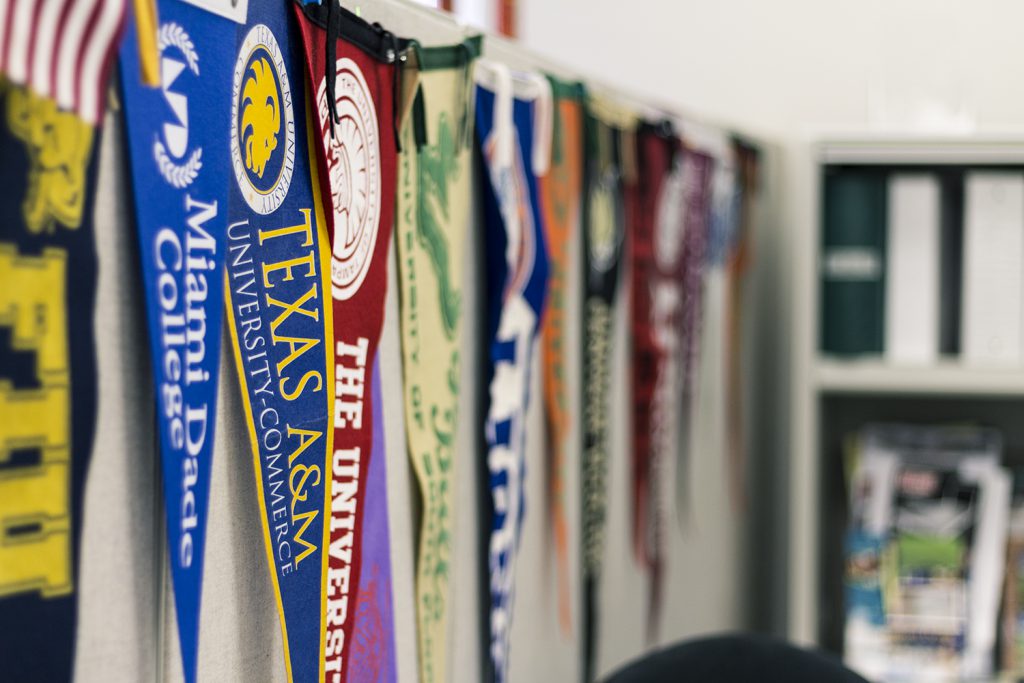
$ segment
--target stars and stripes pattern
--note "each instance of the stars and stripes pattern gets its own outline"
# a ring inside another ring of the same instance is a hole
[[[116,46],[126,16],[126,0],[0,0],[0,72],[15,84],[28,86],[35,94],[55,100],[60,109],[76,112],[87,123],[98,124],[103,112],[104,94]]]

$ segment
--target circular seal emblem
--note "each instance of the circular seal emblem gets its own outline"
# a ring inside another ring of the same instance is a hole
[[[230,144],[233,169],[240,192],[252,210],[263,215],[270,214],[281,205],[288,193],[294,167],[295,135],[291,92],[284,59],[275,36],[266,25],[258,24],[248,32],[239,51],[234,71]]]
[[[616,238],[616,224],[620,219],[617,209],[615,199],[618,174],[614,169],[607,169],[598,180],[590,199],[591,219],[587,228],[588,248],[592,268],[599,272],[606,272],[614,261],[618,245]]]
[[[359,66],[349,58],[337,59],[335,93],[338,118],[332,135],[326,99],[326,79],[322,80],[318,90],[317,99],[327,157],[334,222],[331,277],[334,299],[347,300],[357,293],[369,269],[377,239],[381,208],[381,176],[378,126],[375,108],[369,89]]]

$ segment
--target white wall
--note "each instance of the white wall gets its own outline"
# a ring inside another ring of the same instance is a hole
[[[1024,117],[1024,61],[1021,57],[1020,28],[1024,23],[1024,4],[1010,0],[862,0],[854,3],[829,0],[522,0],[520,39],[539,52],[612,83],[629,84],[638,92],[677,104],[704,115],[777,136],[787,136],[817,128],[893,130],[957,129],[961,132],[1021,127]]]

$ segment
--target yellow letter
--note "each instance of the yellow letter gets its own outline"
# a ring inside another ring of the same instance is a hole
[[[0,471],[0,596],[39,590],[44,597],[64,595],[72,591],[70,516],[70,396],[65,305],[64,301],[66,256],[62,250],[46,249],[40,257],[19,257],[12,245],[0,244],[0,301],[0,326],[11,327],[11,343],[15,351],[35,351],[39,389],[14,389],[9,382],[0,381],[0,463],[10,463],[13,451],[38,451],[39,461],[23,467],[7,467]]]

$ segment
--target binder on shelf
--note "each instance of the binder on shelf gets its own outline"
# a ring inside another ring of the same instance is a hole
[[[844,169],[833,170],[825,176],[824,209],[825,207],[821,271],[822,283],[821,346],[824,353],[837,355],[881,354],[883,348],[886,215],[887,186],[885,173],[867,169]]]
[[[964,193],[963,171],[945,170],[938,173],[941,178],[940,201],[940,233],[941,255],[939,288],[940,348],[940,355],[960,357],[960,318],[962,306],[962,288]]]
[[[1010,365],[1019,364],[1022,359],[1022,300],[1024,249],[1024,175],[1018,172],[972,171],[965,176],[963,279],[961,350],[965,362],[979,364]]]
[[[885,358],[893,363],[926,365],[937,362],[939,353],[940,221],[940,191],[938,179],[934,174],[894,174],[888,180],[888,228],[886,256],[885,319]]]

